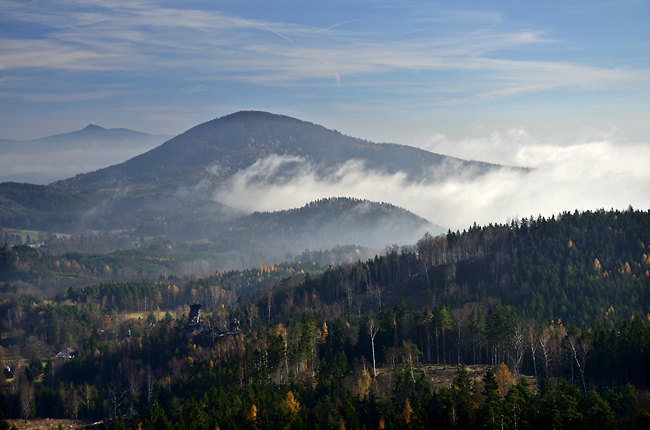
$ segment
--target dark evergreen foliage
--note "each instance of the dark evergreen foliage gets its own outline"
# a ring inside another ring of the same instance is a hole
[[[13,296],[0,302],[2,361],[21,364],[13,377],[1,382],[0,407],[8,418],[19,418],[25,409],[41,417],[73,417],[104,422],[108,428],[235,428],[437,428],[578,429],[645,428],[650,420],[650,322],[648,318],[650,214],[631,210],[566,213],[552,219],[518,220],[503,226],[476,227],[439,237],[424,236],[415,248],[389,247],[374,259],[318,270],[298,264],[216,273],[210,277],[185,283],[161,282],[105,283],[81,289],[70,289],[50,302],[33,295]],[[201,326],[188,324],[188,303],[203,303]],[[17,248],[26,258],[47,263],[49,257],[37,250]],[[79,351],[76,359],[53,358],[57,351],[69,347]],[[19,264],[7,246],[1,251],[6,268]],[[376,335],[369,330],[368,315],[378,322]],[[377,375],[372,371],[373,349],[376,355]],[[137,315],[125,313],[139,309],[144,312]]]

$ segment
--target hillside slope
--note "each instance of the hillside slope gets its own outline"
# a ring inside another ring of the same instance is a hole
[[[434,180],[439,176],[459,173],[479,175],[499,166],[486,163],[467,161],[425,151],[417,148],[394,144],[378,144],[347,136],[324,127],[285,116],[253,111],[243,111],[219,118],[197,126],[155,148],[124,163],[58,182],[55,186],[63,189],[81,191],[96,189],[111,189],[117,187],[154,185],[158,187],[183,185],[191,186],[203,181],[220,183],[238,171],[248,168],[258,160],[273,154],[283,156],[301,157],[321,167],[331,167],[353,160],[362,160],[368,168],[391,174],[402,171],[412,180]],[[450,163],[454,168],[441,170],[444,163]]]
[[[211,240],[220,246],[233,243],[240,244],[254,244],[253,248],[268,255],[282,257],[287,253],[295,254],[308,249],[329,249],[341,245],[361,244],[374,250],[383,249],[386,245],[396,243],[402,244],[413,243],[427,231],[438,233],[443,229],[404,209],[388,204],[348,198],[329,198],[309,203],[301,208],[272,212],[256,213],[236,219]],[[234,249],[222,248],[219,251],[231,251]]]

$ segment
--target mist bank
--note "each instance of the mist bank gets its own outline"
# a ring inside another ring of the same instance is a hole
[[[357,245],[382,250],[388,245],[412,245],[427,231],[434,236],[478,225],[500,224],[515,218],[541,215],[547,217],[564,212],[650,207],[650,171],[650,144],[626,140],[620,133],[592,133],[568,143],[559,139],[541,139],[521,128],[483,134],[478,137],[452,138],[438,133],[420,143],[435,163],[425,163],[399,145],[386,146],[349,138],[321,127],[272,114],[244,112],[201,125],[149,152],[102,172],[76,177],[50,187],[5,186],[1,227],[51,231],[61,225],[71,233],[83,235],[85,231],[116,232],[138,246],[152,238],[191,243],[195,252],[236,253],[247,261],[280,261],[288,255],[346,245]],[[337,198],[337,210],[311,211],[311,203]],[[357,158],[374,151],[379,153],[390,149],[379,164],[376,157]],[[328,139],[334,139],[338,157],[327,154]],[[66,193],[69,203],[61,210],[62,197],[54,192]],[[346,207],[345,199],[358,200],[353,206]],[[363,151],[346,151],[349,145]],[[399,164],[392,160],[401,153]]]
[[[439,136],[429,142],[429,149],[459,157],[476,158],[504,165],[524,166],[530,169],[496,168],[477,176],[470,170],[459,171],[452,160],[439,165],[440,172],[453,171],[454,175],[439,174],[437,181],[412,181],[402,172],[388,174],[369,168],[362,160],[352,160],[324,172],[305,158],[274,155],[258,160],[255,164],[234,174],[225,185],[215,192],[214,199],[243,211],[271,211],[291,207],[299,207],[311,201],[330,196],[345,196],[389,203],[406,209],[440,226],[445,230],[462,230],[476,223],[480,225],[505,222],[513,217],[550,216],[564,211],[608,209],[625,209],[629,206],[642,209],[650,208],[650,192],[646,189],[650,181],[650,143],[619,142],[614,139],[581,140],[571,144],[540,141],[528,135],[523,128],[500,133],[493,133],[482,139],[463,139],[455,141]]]
[[[338,197],[318,200],[299,208],[272,212],[256,212],[248,216],[235,220],[222,228],[218,235],[211,239],[217,247],[238,244],[254,249],[255,253],[265,255],[270,258],[284,258],[288,254],[292,255],[302,253],[306,250],[317,250],[336,249],[343,245],[353,245],[369,249],[372,255],[384,252],[387,245],[414,244],[426,231],[442,231],[439,227],[401,208],[385,203],[380,203],[364,200]]]

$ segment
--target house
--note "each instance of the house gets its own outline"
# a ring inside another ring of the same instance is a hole
[[[77,356],[77,351],[72,348],[68,347],[56,354],[55,358],[58,360],[64,360],[74,358]]]
[[[3,376],[8,379],[14,377],[14,370],[8,366],[7,365],[3,371]]]
[[[204,327],[200,320],[200,310],[202,306],[201,304],[192,304],[190,308],[190,312],[188,318],[188,322],[185,327],[186,330],[196,334],[202,332]]]
[[[201,304],[195,303],[197,304],[192,304],[190,308],[189,320],[188,324],[191,325],[199,325],[200,323],[200,310],[202,306]]]

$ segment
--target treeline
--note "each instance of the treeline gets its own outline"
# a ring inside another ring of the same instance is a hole
[[[173,276],[159,282],[118,282],[104,283],[77,289],[71,288],[56,295],[56,302],[70,301],[81,304],[100,304],[106,311],[147,312],[157,308],[174,309],[180,306],[188,306],[194,303],[201,303],[206,309],[236,302],[238,296],[245,295],[273,283],[278,284],[293,277],[301,280],[309,271],[316,272],[321,268],[314,263],[284,263],[277,265],[265,266],[239,271],[218,271],[204,278],[176,284],[170,281],[181,280]]]
[[[496,365],[466,367],[453,359],[453,366],[427,366],[425,332],[431,333],[431,310],[420,313],[406,307],[383,308],[378,315],[361,318],[348,314],[324,321],[321,309],[295,313],[284,324],[268,324],[260,311],[242,301],[237,307],[212,309],[204,317],[203,332],[188,330],[187,314],[174,321],[171,317],[124,321],[118,340],[101,341],[102,334],[93,330],[77,358],[64,361],[48,360],[42,369],[19,370],[11,383],[15,388],[1,392],[0,403],[7,417],[62,417],[110,420],[110,428],[283,428],[505,428],[509,429],[584,428],[643,428],[650,423],[650,395],[646,390],[650,364],[650,329],[639,319],[609,328],[605,321],[591,328],[565,330],[557,324],[535,326],[522,344],[524,351],[518,374],[516,332],[508,331],[508,325],[521,326],[521,321],[495,307],[487,310],[495,330],[510,333],[499,336],[489,335],[484,339],[490,350],[498,349]],[[240,318],[242,332],[227,332],[231,320]],[[506,358],[510,365],[500,363],[497,358]]]
[[[239,257],[227,254],[197,253],[176,253],[166,245],[162,245],[146,249],[133,249],[112,252],[108,254],[87,254],[76,252],[58,254],[50,253],[47,249],[21,245],[9,246],[5,243],[0,249],[0,291],[4,293],[35,293],[47,298],[71,287],[77,287],[102,282],[119,282],[142,281],[153,282],[163,279],[171,279],[186,280],[214,272],[215,268],[227,267],[240,264]]]
[[[6,228],[17,228],[50,231],[59,231],[72,232],[83,231],[85,227],[82,212],[89,209],[96,203],[97,199],[82,195],[53,189],[47,186],[10,182],[0,183],[0,224]]]
[[[594,318],[618,316],[628,319],[637,315],[646,315],[650,309],[650,213],[630,209],[626,211],[608,211],[564,213],[556,217],[516,220],[504,225],[474,226],[467,230],[436,237],[427,234],[414,246],[388,246],[383,254],[364,262],[334,268],[315,281],[320,296],[329,303],[344,303],[348,309],[359,308],[365,312],[376,312],[383,303],[391,305],[404,299],[415,307],[436,306],[461,307],[464,303],[495,300],[524,317],[542,321],[560,320],[579,327],[591,324]]]
[[[348,264],[367,259],[374,253],[371,249],[364,247],[353,245],[340,245],[328,250],[310,250],[308,249],[296,256],[291,255],[287,255],[290,260],[292,256],[295,262],[313,262],[326,267],[330,265],[334,266],[347,263]]]
[[[40,362],[40,358],[51,358],[59,351],[67,347],[80,348],[87,342],[93,331],[104,333],[104,341],[122,338],[127,331],[121,328],[125,320],[133,320],[128,313],[148,314],[153,320],[160,319],[160,314],[168,310],[176,314],[187,313],[190,305],[194,303],[202,303],[205,308],[232,307],[236,302],[238,297],[270,285],[286,285],[299,282],[310,272],[316,274],[320,267],[311,263],[302,264],[294,263],[274,266],[264,266],[244,271],[219,271],[208,277],[193,281],[186,281],[173,277],[157,282],[108,282],[77,289],[71,288],[58,294],[51,300],[44,300],[35,294],[25,294],[0,301],[0,326],[3,334],[0,340],[0,346],[10,352],[12,365],[21,358],[28,361]],[[29,248],[34,254],[40,251]],[[15,283],[7,285],[17,286],[21,284]]]
[[[645,428],[650,420],[650,237],[650,213],[631,210],[564,213],[550,219],[528,219],[423,238],[414,246],[388,246],[383,254],[369,260],[319,270],[312,264],[295,263],[240,271],[219,271],[208,277],[184,283],[168,279],[155,283],[108,283],[62,293],[53,304],[33,296],[16,297],[0,304],[3,328],[12,330],[2,340],[8,362],[19,365],[15,376],[3,387],[0,404],[8,416],[61,416],[112,420],[112,428],[325,428],[567,428]],[[76,359],[43,361],[53,349],[71,345],[81,353]],[[189,303],[204,304],[203,326],[188,325]],[[127,316],[126,310],[145,312],[142,316]]]

